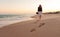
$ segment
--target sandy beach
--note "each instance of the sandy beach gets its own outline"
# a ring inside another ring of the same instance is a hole
[[[6,27],[0,28],[0,37],[60,37],[60,14],[45,14],[42,16],[42,20],[36,23],[34,23],[36,20],[34,19],[35,20],[23,21],[23,22],[18,22],[18,23],[15,23],[4,27]],[[41,25],[40,23],[45,23],[44,25]],[[41,25],[41,26],[40,25]],[[39,27],[40,26],[40,27]]]

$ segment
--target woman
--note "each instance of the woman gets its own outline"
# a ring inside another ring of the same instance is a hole
[[[38,14],[39,20],[41,20],[42,8],[41,4],[40,6],[39,4],[38,10]]]
[[[36,14],[38,15],[38,17],[37,21],[41,21],[42,10],[42,6],[40,5],[39,4],[38,11]]]

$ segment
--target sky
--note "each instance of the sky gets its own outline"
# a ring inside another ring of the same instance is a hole
[[[3,13],[8,14],[15,14],[28,13],[33,13],[37,12],[37,9],[40,3],[42,5],[43,11],[44,12],[57,11],[59,11],[60,9],[60,0],[0,0],[0,14],[5,14]]]

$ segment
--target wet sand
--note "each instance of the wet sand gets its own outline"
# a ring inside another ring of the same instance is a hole
[[[42,21],[40,21],[36,23],[34,22],[37,20],[33,20],[20,22],[13,24],[12,24],[8,26],[6,26],[2,28],[0,28],[0,37],[60,37],[60,15],[59,17],[60,14],[54,14],[52,15],[51,13],[50,15],[46,15],[42,17]],[[40,24],[42,23],[46,23],[44,25]]]

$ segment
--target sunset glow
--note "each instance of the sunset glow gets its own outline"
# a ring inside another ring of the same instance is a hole
[[[60,11],[60,0],[0,0],[0,14],[3,13],[14,13],[12,14],[17,13],[17,14],[22,13],[32,13],[37,11],[37,8],[39,4],[41,4],[43,9],[43,13],[44,12],[56,11]]]

